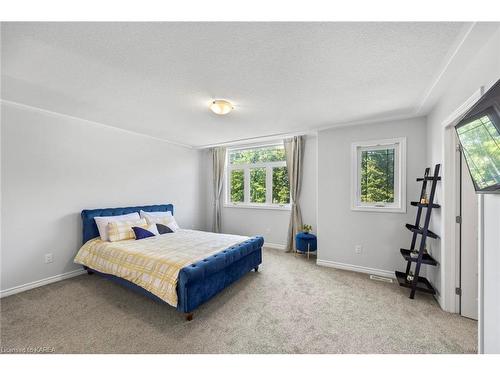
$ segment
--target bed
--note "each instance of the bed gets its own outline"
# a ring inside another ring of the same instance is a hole
[[[135,291],[143,294],[154,300],[176,306],[178,311],[186,314],[186,319],[191,320],[195,309],[232,283],[238,280],[247,273],[252,270],[258,271],[258,267],[262,262],[262,248],[264,241],[263,237],[248,237],[225,235],[213,233],[187,230],[180,230],[176,237],[169,234],[161,236],[157,239],[131,240],[115,242],[111,244],[100,241],[98,229],[94,218],[101,216],[116,216],[140,211],[151,212],[168,211],[173,214],[174,209],[172,204],[83,210],[81,214],[83,229],[83,245],[75,259],[76,262],[82,264],[89,274],[97,274]],[[91,249],[94,255],[104,251],[109,261],[113,262],[114,258],[109,257],[119,255],[126,259],[130,259],[125,251],[133,251],[140,252],[147,251],[158,257],[168,258],[169,254],[176,254],[182,258],[182,249],[195,254],[196,261],[185,264],[186,260],[182,259],[184,265],[175,275],[175,298],[167,298],[167,290],[160,288],[152,288],[150,283],[141,282],[148,274],[140,274],[140,268],[133,276],[112,267],[105,268],[101,266],[99,262],[94,263],[82,261],[81,249]],[[175,253],[171,245],[178,240],[181,248]],[[200,249],[194,248],[191,244],[199,244]],[[206,251],[206,256],[199,256]],[[224,244],[231,244],[225,248]],[[165,252],[160,251],[165,248]]]

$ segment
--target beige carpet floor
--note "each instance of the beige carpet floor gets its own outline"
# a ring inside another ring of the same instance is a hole
[[[415,300],[408,299],[408,290],[392,284],[370,280],[367,275],[316,266],[315,261],[265,248],[263,265],[258,273],[251,272],[195,311],[194,321],[188,322],[172,307],[155,302],[95,275],[83,275],[1,299],[1,345],[3,349],[43,346],[53,347],[56,353],[475,353],[477,349],[477,325],[475,321],[442,311],[431,296],[419,294]]]

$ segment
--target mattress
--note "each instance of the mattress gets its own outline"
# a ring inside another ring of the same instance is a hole
[[[176,289],[180,270],[187,266],[234,245],[245,241],[250,237],[181,229],[176,232],[139,240],[129,240],[114,242],[106,242],[96,238],[90,240],[81,247],[75,258],[75,262],[100,272],[120,277],[140,286],[173,306],[177,307],[178,299]]]

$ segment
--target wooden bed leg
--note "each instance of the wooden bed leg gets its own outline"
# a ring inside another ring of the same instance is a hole
[[[95,272],[87,267],[85,267],[85,269],[89,275],[95,274],[93,273]]]
[[[255,272],[258,272],[259,268],[259,266],[256,266],[254,269]]]
[[[193,313],[191,312],[192,313],[187,313],[185,314],[186,320],[187,321],[192,321],[193,317]]]

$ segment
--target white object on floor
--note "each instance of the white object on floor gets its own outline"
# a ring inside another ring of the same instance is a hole
[[[375,275],[370,275],[370,279],[372,280],[385,282],[392,283],[393,283],[393,279],[385,277],[383,277]]]

